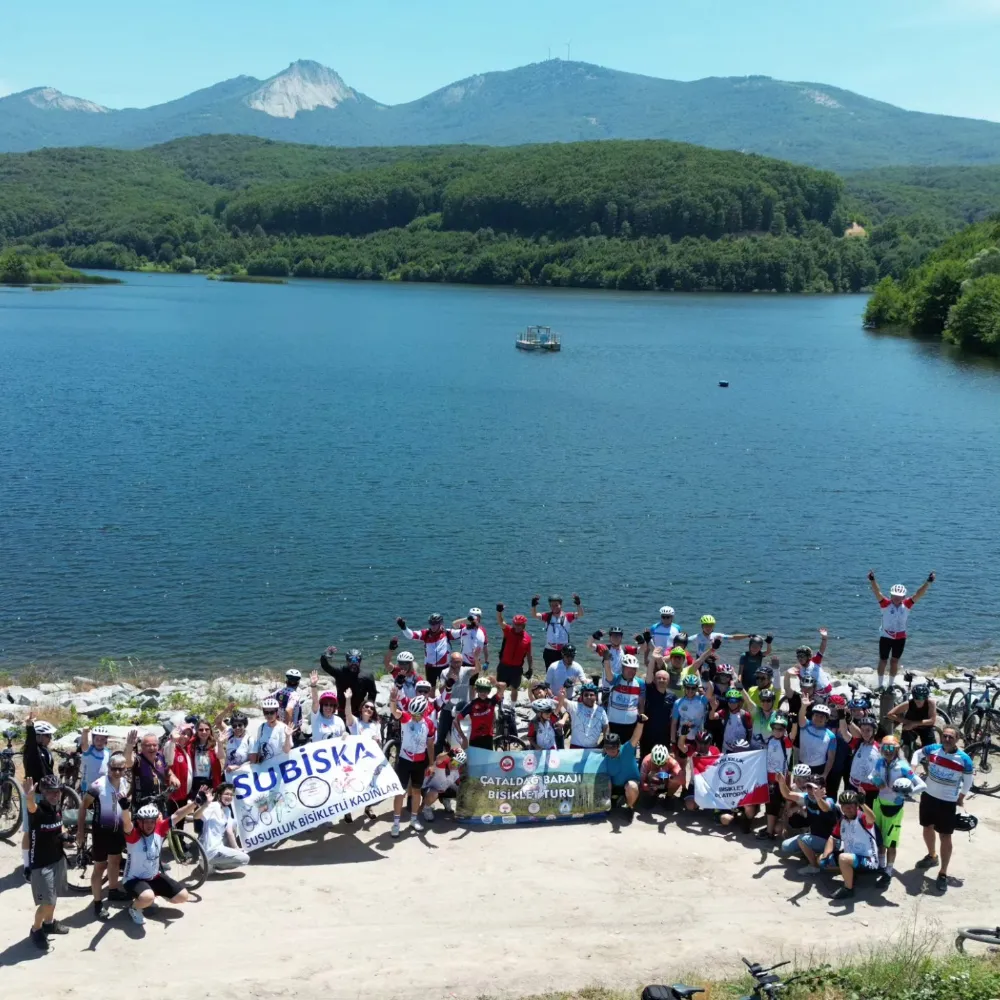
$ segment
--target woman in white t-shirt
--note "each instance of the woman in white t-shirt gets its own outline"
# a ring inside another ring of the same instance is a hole
[[[381,746],[382,742],[381,725],[375,702],[367,701],[360,706],[358,718],[353,715],[351,707],[351,692],[349,688],[345,693],[345,712],[348,732],[352,735],[366,738]]]
[[[292,729],[278,720],[279,704],[273,697],[267,697],[260,703],[264,719],[255,738],[249,759],[251,763],[259,763],[280,755],[290,753],[292,746]]]
[[[210,871],[229,870],[250,864],[250,856],[240,848],[236,836],[236,823],[233,805],[234,785],[222,782],[214,791],[205,787],[199,795],[199,807],[193,816],[203,824],[199,839],[209,861]]]
[[[318,672],[314,671],[311,676],[310,685],[312,696],[312,742],[336,738],[341,738],[346,735],[347,730],[344,720],[337,715],[338,697],[335,691],[331,690],[319,691]],[[345,692],[345,698],[349,697]]]

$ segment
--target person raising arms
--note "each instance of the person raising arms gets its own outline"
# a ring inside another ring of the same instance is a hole
[[[539,613],[537,609],[541,599],[539,595],[534,595],[531,600],[531,616],[545,623],[546,631],[546,644],[543,650],[543,663],[548,667],[559,660],[562,648],[570,642],[570,625],[584,615],[580,596],[574,592],[572,596],[576,608],[574,612],[563,613],[563,598],[558,595],[553,595],[548,598],[549,612]]]
[[[901,584],[892,585],[888,599],[879,588],[873,569],[867,575],[870,586],[882,612],[882,616],[879,636],[878,685],[880,691],[885,685],[885,671],[888,662],[890,677],[890,686],[896,677],[906,641],[906,632],[908,615],[914,604],[922,598],[937,577],[933,570],[911,598],[907,596],[907,588]]]
[[[390,692],[389,708],[392,714],[400,723],[400,736],[398,756],[395,765],[396,774],[403,790],[402,794],[394,797],[391,837],[399,837],[402,808],[408,792],[410,801],[410,830],[419,833],[425,829],[418,818],[424,779],[429,762],[434,760],[435,727],[428,714],[429,702],[423,695],[416,695],[410,699],[406,712],[399,708],[397,688],[393,687]]]
[[[505,605],[497,602],[496,609],[497,623],[501,627],[503,638],[498,658],[497,681],[504,681],[511,693],[512,701],[516,702],[523,674],[529,681],[533,673],[532,638],[527,631],[527,617],[522,614],[515,614],[509,626],[503,615]],[[526,672],[523,666],[527,663]]]
[[[482,609],[473,606],[465,618],[454,620],[452,628],[448,629],[449,636],[460,644],[463,665],[475,668],[477,673],[488,666],[488,636],[482,624]]]
[[[751,635],[742,633],[730,634],[714,631],[716,624],[716,620],[712,614],[706,614],[700,618],[700,630],[695,639],[695,656],[701,656],[709,646],[713,645],[715,640],[748,640]],[[718,649],[719,645],[714,647]]]
[[[451,637],[449,630],[445,629],[443,615],[436,613],[429,616],[427,629],[410,630],[402,617],[396,618],[396,624],[408,639],[420,641],[425,645],[425,676],[432,686],[436,686],[438,678],[448,665]]]

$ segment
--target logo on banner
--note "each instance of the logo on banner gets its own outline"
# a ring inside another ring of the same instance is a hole
[[[529,804],[528,809],[529,814],[533,815],[537,815],[540,811],[540,806],[537,802],[533,802]]]
[[[481,819],[484,824],[489,825],[493,823],[494,818],[492,814],[482,814]]]
[[[743,773],[739,763],[731,760],[728,760],[719,766],[718,771],[719,780],[724,784],[730,786],[738,784],[742,779]]]
[[[507,802],[502,802],[499,807],[499,812],[504,815],[510,813],[512,809],[511,803]]]
[[[304,779],[298,786],[296,793],[301,804],[308,809],[314,809],[324,805],[330,796],[331,786],[327,781],[314,776]]]
[[[526,772],[531,773],[536,769],[537,761],[533,754],[527,753],[522,759],[522,767]]]
[[[501,770],[506,773],[507,773],[513,770],[515,766],[514,758],[508,755],[501,758],[499,765]]]

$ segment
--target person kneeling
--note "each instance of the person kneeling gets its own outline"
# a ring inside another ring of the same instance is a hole
[[[838,820],[818,862],[820,868],[838,866],[845,884],[834,893],[833,900],[843,900],[854,897],[855,870],[878,871],[878,849],[875,833],[876,818],[872,810],[864,803],[856,791],[845,791],[840,795],[837,809]],[[829,811],[827,800],[820,798],[818,803],[821,810]],[[835,851],[838,840],[841,846],[840,852]],[[810,851],[805,846],[803,850],[809,857]],[[809,859],[816,863],[814,856]]]
[[[454,814],[453,805],[457,787],[461,779],[461,769],[467,761],[467,753],[463,750],[454,751],[454,756],[445,750],[439,753],[435,759],[435,766],[428,769],[423,784],[422,817],[427,821],[434,821],[434,803],[440,798],[447,814]]]
[[[160,870],[160,853],[172,824],[177,825],[194,812],[197,804],[192,802],[177,810],[170,819],[164,817],[155,803],[146,803],[137,809],[134,823],[130,809],[122,809],[122,824],[125,835],[127,854],[123,887],[134,899],[128,912],[132,920],[139,926],[146,922],[142,911],[154,905],[156,895],[175,904],[183,904],[191,899],[187,890]]]
[[[639,786],[640,796],[640,805],[645,808],[650,808],[660,797],[675,802],[677,794],[684,785],[684,770],[681,764],[669,754],[668,748],[661,744],[652,747],[650,753],[641,761]]]
[[[208,860],[210,873],[235,869],[250,864],[250,856],[240,848],[236,836],[236,824],[233,806],[234,786],[229,783],[220,783],[214,791],[205,787],[196,798],[197,808],[193,818],[203,821],[199,840]]]
[[[610,780],[612,801],[624,798],[626,811],[626,822],[631,822],[634,817],[634,812],[639,796],[640,771],[636,757],[636,749],[640,741],[642,729],[646,719],[645,715],[640,715],[630,740],[622,744],[619,734],[610,732],[605,736],[603,744],[604,758],[602,765]]]

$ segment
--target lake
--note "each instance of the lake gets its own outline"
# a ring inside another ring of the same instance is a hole
[[[263,664],[311,665],[325,645],[359,646],[376,661],[400,614],[418,627],[433,610],[454,618],[478,604],[492,623],[496,600],[525,612],[532,592],[581,592],[589,616],[574,633],[579,647],[592,629],[621,623],[629,634],[651,624],[661,603],[674,605],[679,625],[693,631],[706,611],[727,631],[773,631],[783,662],[823,624],[831,628],[830,664],[873,666],[879,614],[864,577],[874,565],[884,590],[900,580],[914,590],[932,568],[939,581],[913,613],[905,662],[979,665],[1000,656],[992,597],[1000,593],[996,515],[1000,484],[1000,375],[992,368],[956,363],[937,346],[862,331],[863,297],[691,296],[367,283],[293,282],[283,287],[218,283],[196,276],[129,275],[125,286],[0,292],[0,664],[7,671],[33,660],[79,671],[103,658],[132,656],[189,675]],[[548,323],[563,334],[563,353],[544,357],[514,350],[515,334],[528,323]]]

